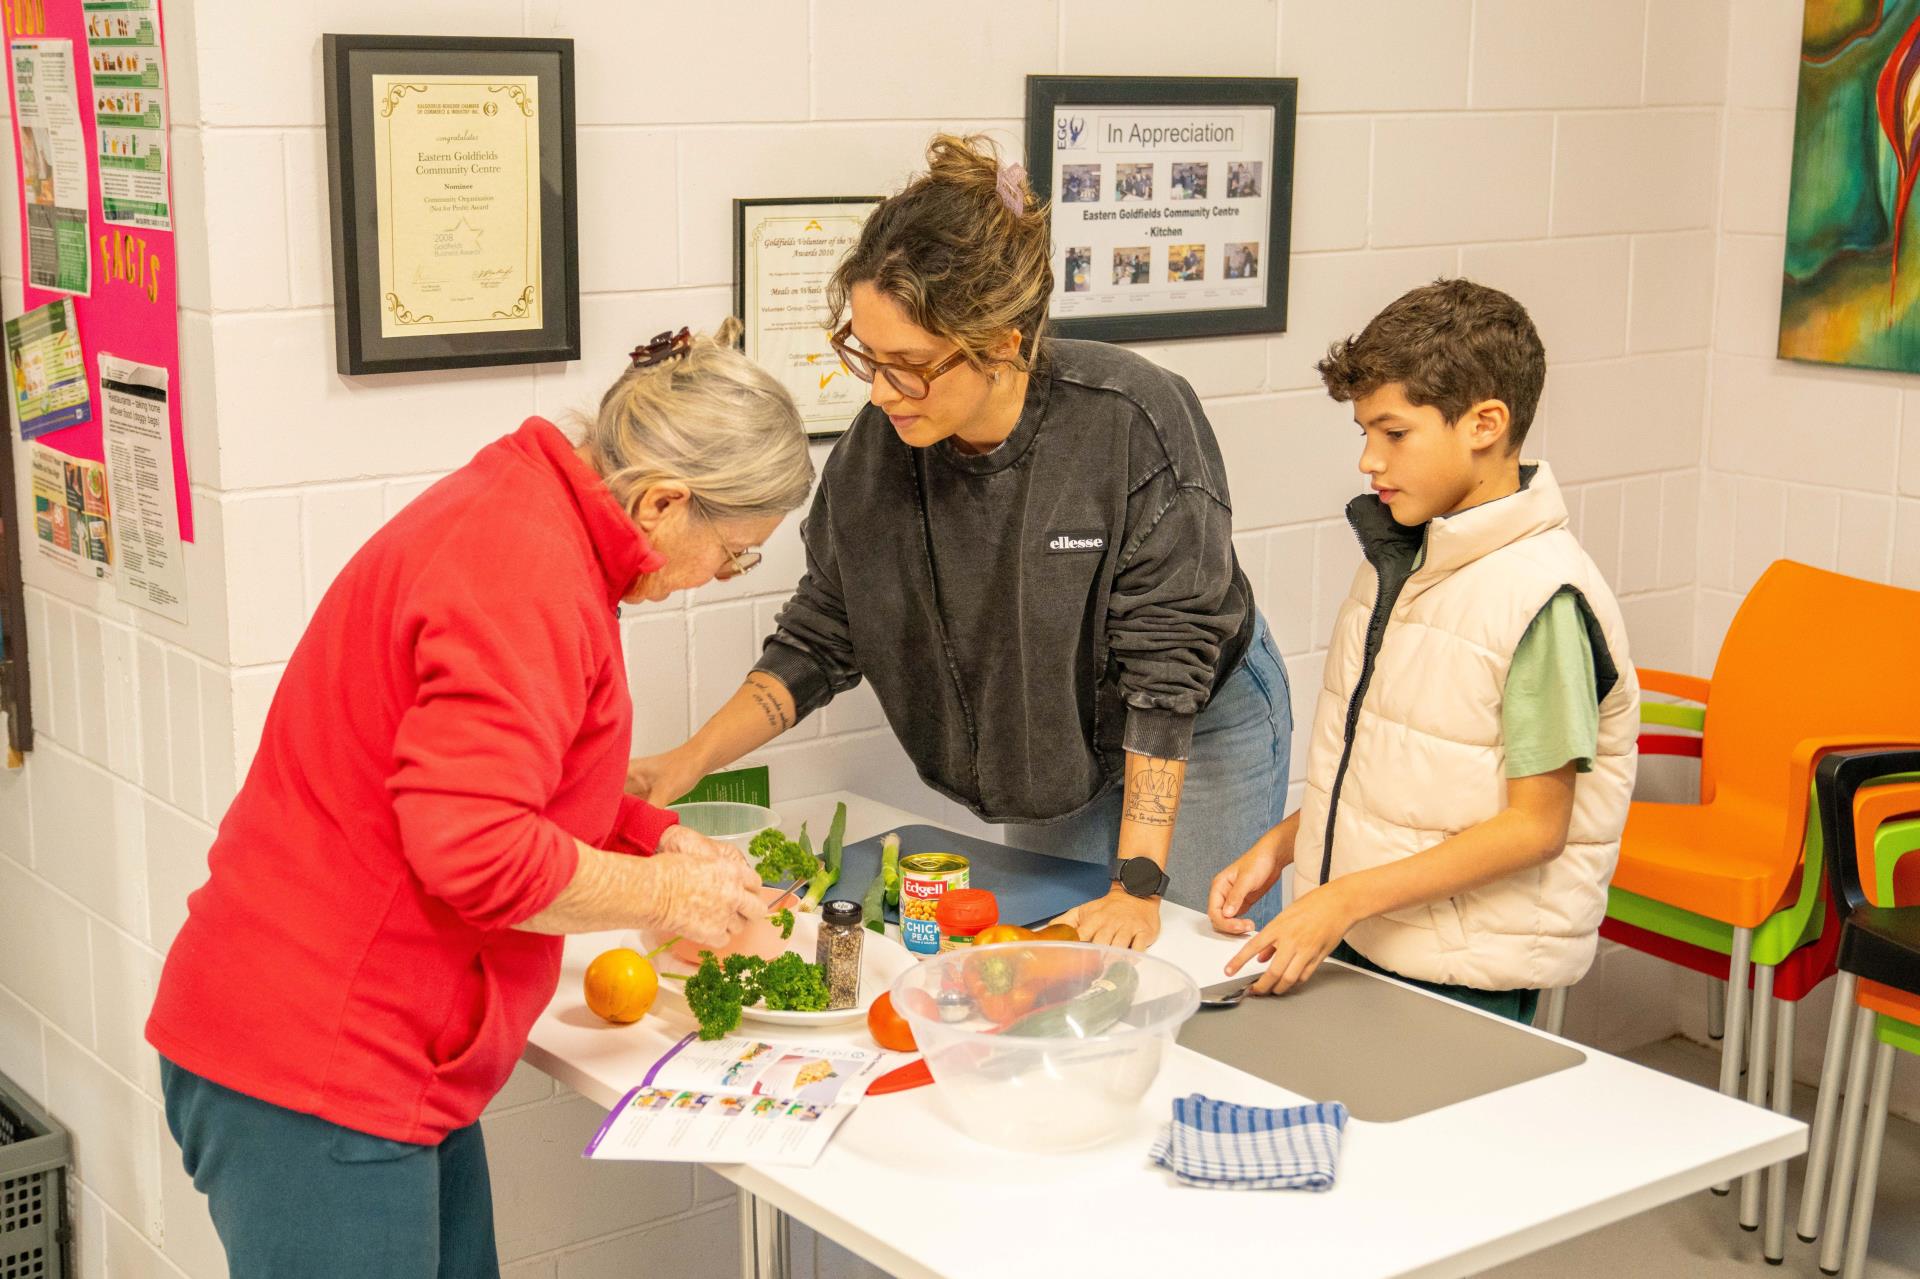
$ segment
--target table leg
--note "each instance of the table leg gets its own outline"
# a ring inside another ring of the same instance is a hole
[[[786,1279],[790,1271],[790,1234],[788,1218],[778,1210],[744,1189],[738,1189],[738,1195],[742,1279]]]
[[[744,1189],[737,1189],[739,1250],[741,1279],[760,1279],[755,1235],[756,1217],[756,1198]]]

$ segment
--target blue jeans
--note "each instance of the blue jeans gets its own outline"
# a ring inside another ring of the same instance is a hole
[[[1227,678],[1197,718],[1168,864],[1172,882],[1166,896],[1175,903],[1205,911],[1212,878],[1284,817],[1289,777],[1291,704],[1286,671],[1263,617],[1256,612],[1254,635],[1242,664]],[[1005,838],[1017,847],[1081,861],[1111,861],[1118,847],[1124,792],[1119,785],[1072,819],[1043,827],[1006,827]],[[1281,895],[1278,888],[1247,908],[1246,915],[1262,926],[1279,912]]]
[[[161,1066],[166,1118],[196,1189],[205,1194],[234,1279],[338,1279],[343,1276],[380,1276],[392,1279],[496,1279],[498,1275],[488,1164],[479,1122],[454,1131],[435,1147],[380,1138],[268,1103],[214,1083],[163,1058]]]

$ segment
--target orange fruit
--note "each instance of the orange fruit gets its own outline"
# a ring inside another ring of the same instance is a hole
[[[635,1022],[648,1012],[658,992],[658,977],[652,965],[645,956],[630,948],[616,948],[600,954],[587,967],[584,982],[585,1000],[590,1010],[607,1021],[620,1024]]]

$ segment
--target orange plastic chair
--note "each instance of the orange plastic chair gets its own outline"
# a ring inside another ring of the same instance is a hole
[[[1736,930],[1727,990],[1720,1092],[1736,1095],[1745,1045],[1752,930],[1796,894],[1814,765],[1826,750],[1910,741],[1920,700],[1920,662],[1913,661],[1913,637],[1920,634],[1920,594],[1782,560],[1770,565],[1737,611],[1718,656],[1711,681],[1659,670],[1640,670],[1641,689],[1699,702],[1705,707],[1699,804],[1633,804],[1612,883],[1618,888],[1726,923]],[[1772,966],[1751,965],[1756,1009],[1771,1009]],[[1770,1044],[1762,1042],[1772,1018],[1756,1014],[1753,1069],[1765,1072]]]

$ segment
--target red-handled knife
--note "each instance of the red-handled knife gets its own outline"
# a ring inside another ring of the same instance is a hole
[[[923,1058],[916,1059],[896,1068],[879,1077],[866,1091],[867,1096],[881,1095],[909,1090],[933,1082],[931,1074]]]

